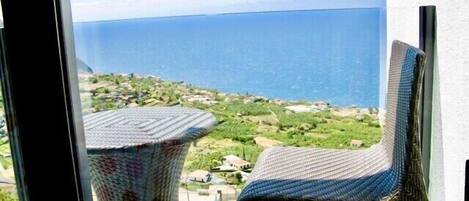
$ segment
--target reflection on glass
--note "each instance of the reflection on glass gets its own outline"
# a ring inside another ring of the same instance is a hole
[[[0,90],[0,201],[13,201],[18,200],[17,191],[16,193],[15,177],[12,160],[12,156],[10,147],[10,143],[8,137],[5,115],[3,95]]]
[[[15,176],[12,159],[12,155],[10,145],[7,128],[4,102],[3,90],[0,85],[0,201],[18,201],[18,196],[15,181]],[[3,16],[1,10],[1,4],[0,6],[0,32],[3,32]],[[3,79],[3,75],[0,75],[0,79]],[[0,63],[0,67],[3,68],[4,66]],[[1,43],[0,46],[4,46]],[[4,57],[1,54],[0,57]]]

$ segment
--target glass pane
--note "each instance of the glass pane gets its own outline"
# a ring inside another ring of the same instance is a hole
[[[18,200],[17,191],[15,183],[15,176],[12,159],[12,155],[9,142],[5,119],[3,104],[0,107],[0,113],[1,117],[0,122],[0,161],[1,165],[0,174],[0,200],[9,201]],[[4,98],[0,96],[0,98]]]
[[[4,107],[3,102],[4,102],[2,94],[0,92],[0,97],[1,101],[0,106],[0,162],[0,200],[5,201],[9,201],[18,200],[17,191],[15,183],[15,175],[13,166],[11,149],[7,130]]]
[[[17,191],[12,157],[14,157],[10,146],[10,142],[7,129],[5,110],[5,102],[3,94],[4,90],[2,89],[3,81],[4,76],[1,73],[4,70],[1,70],[0,73],[0,81],[2,85],[0,85],[0,201],[14,201],[18,200],[18,196]],[[0,34],[4,35],[3,34],[3,19],[1,11],[1,4],[0,6]],[[0,36],[1,40],[0,41],[0,45],[3,46],[3,36]],[[4,68],[4,64],[0,64],[0,68]],[[0,59],[1,63],[4,59]],[[0,50],[3,49],[3,47],[0,47]],[[3,51],[0,51],[2,55]],[[0,55],[0,57],[4,56]]]
[[[163,200],[170,200],[177,196],[181,200],[236,200],[249,179],[261,153],[272,147],[295,147],[355,150],[366,149],[381,141],[382,133],[378,115],[382,106],[383,64],[385,60],[384,5],[343,5],[303,2],[299,4],[277,3],[242,3],[230,1],[128,1],[72,0],[75,43],[86,138],[90,161],[92,181],[95,197],[101,200],[113,200],[127,198],[151,199],[156,196]],[[215,126],[211,120],[212,116],[218,122]],[[147,146],[153,150],[146,153]]]

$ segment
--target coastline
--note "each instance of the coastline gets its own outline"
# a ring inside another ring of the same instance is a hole
[[[243,146],[248,145],[256,154],[261,152],[254,139],[260,137],[275,141],[279,141],[288,146],[310,146],[328,148],[337,148],[356,149],[350,145],[352,140],[360,140],[364,144],[358,148],[366,148],[379,141],[381,136],[381,130],[378,118],[378,108],[339,107],[323,101],[289,101],[278,99],[270,99],[260,96],[239,93],[235,94],[225,93],[212,89],[201,88],[181,82],[171,82],[163,80],[156,76],[141,76],[134,74],[81,74],[80,79],[80,89],[84,114],[101,111],[129,107],[174,106],[192,107],[208,111],[214,114],[220,124],[209,134],[207,138],[232,141],[237,147],[235,151],[239,153]],[[211,164],[199,164],[192,167],[207,167]],[[257,155],[250,160],[255,163]],[[204,149],[201,153],[207,152]]]

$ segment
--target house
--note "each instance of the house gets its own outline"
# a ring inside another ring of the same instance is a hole
[[[237,168],[231,166],[226,164],[223,164],[223,165],[216,167],[215,167],[211,169],[212,173],[213,171],[224,172],[233,172],[237,170]]]
[[[350,145],[354,147],[358,147],[358,148],[363,146],[364,145],[363,141],[359,140],[351,140],[351,141]]]
[[[201,182],[206,183],[210,181],[212,177],[211,173],[207,171],[203,170],[197,170],[192,172],[187,175],[187,179],[191,181]]]
[[[212,105],[218,103],[218,101],[215,101],[211,96],[207,95],[186,95],[181,98],[189,102],[199,102],[208,105]]]
[[[230,166],[233,167],[240,169],[249,169],[251,167],[251,163],[248,162],[234,155],[228,155],[224,157],[224,162],[225,164]]]

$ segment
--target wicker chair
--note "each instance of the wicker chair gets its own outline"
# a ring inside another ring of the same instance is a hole
[[[424,65],[424,53],[420,50],[398,41],[394,41],[392,48],[391,63],[390,63],[384,136],[380,143],[373,146],[366,150],[331,150],[312,148],[282,147],[276,147],[265,150],[259,158],[245,188],[240,195],[239,201],[309,200],[313,201],[324,200],[352,200],[356,201],[373,200],[410,200],[414,201],[427,200],[426,192],[422,174],[420,148],[418,103]]]

